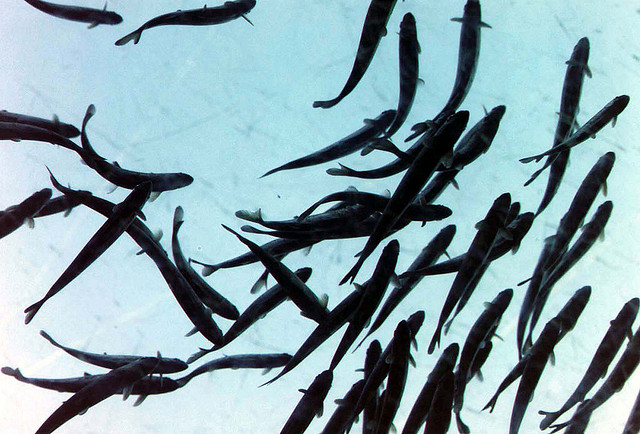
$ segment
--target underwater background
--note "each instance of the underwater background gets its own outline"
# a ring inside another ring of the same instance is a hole
[[[181,205],[186,213],[180,239],[185,255],[211,264],[244,253],[246,248],[219,225],[242,226],[234,211],[261,209],[266,219],[289,219],[325,195],[352,185],[370,192],[393,191],[402,176],[369,181],[326,175],[325,170],[337,163],[281,172],[258,180],[265,171],[328,145],[360,128],[364,119],[396,107],[398,95],[398,27],[405,12],[415,14],[420,45],[420,86],[411,112],[395,143],[401,147],[411,125],[437,115],[449,96],[456,72],[460,25],[449,20],[462,15],[464,1],[398,2],[367,74],[352,93],[331,110],[312,109],[313,100],[333,98],[343,86],[352,64],[369,1],[260,1],[248,16],[254,26],[241,19],[213,27],[164,26],[144,32],[138,45],[114,46],[114,42],[152,17],[174,10],[202,7],[196,2],[109,1],[108,7],[124,17],[123,24],[87,29],[86,24],[55,19],[18,0],[5,4],[0,15],[0,109],[80,124],[88,104],[98,109],[87,130],[97,152],[135,171],[185,172],[196,178],[191,186],[162,194],[143,209],[150,229],[163,231],[162,245],[169,250],[173,210]],[[456,177],[460,190],[448,188],[436,202],[454,210],[450,218],[421,227],[415,222],[393,237],[401,243],[397,270],[405,270],[426,243],[445,225],[457,224],[457,233],[449,250],[451,257],[465,252],[492,200],[506,191],[528,211],[535,211],[546,185],[546,175],[526,188],[523,184],[537,167],[517,160],[548,149],[552,144],[567,58],[580,37],[589,37],[591,79],[585,79],[577,122],[583,123],[617,95],[628,94],[632,100],[616,124],[574,149],[559,194],[534,224],[516,255],[507,255],[491,265],[471,299],[441,343],[441,350],[454,341],[462,344],[484,304],[505,288],[514,287],[514,299],[502,320],[491,356],[483,369],[484,383],[474,379],[467,387],[462,417],[474,433],[506,432],[517,387],[513,384],[501,397],[493,413],[479,412],[517,360],[515,333],[518,310],[527,286],[514,286],[531,275],[546,237],[553,235],[580,182],[601,155],[614,150],[617,159],[608,181],[608,196],[615,206],[604,237],[554,288],[540,323],[550,320],[580,286],[592,285],[592,298],[573,331],[555,348],[556,365],[547,366],[523,421],[520,433],[538,432],[538,409],[557,410],[580,381],[603,334],[623,304],[638,293],[640,201],[639,138],[640,6],[637,2],[536,1],[482,1],[482,19],[493,27],[482,31],[482,45],[475,80],[460,109],[469,110],[471,126],[489,109],[502,103],[508,108],[490,150]],[[48,344],[38,333],[41,328],[65,345],[97,353],[156,355],[184,359],[209,343],[201,336],[183,337],[192,328],[157,269],[128,236],[121,237],[100,259],[44,306],[27,327],[22,310],[41,297],[105,220],[89,209],[78,207],[67,217],[56,215],[36,220],[34,229],[24,227],[0,240],[0,366],[19,367],[25,376],[55,378],[80,376],[91,368]],[[138,408],[114,396],[67,423],[60,433],[279,432],[313,377],[326,368],[341,337],[340,331],[288,375],[267,387],[256,387],[274,376],[256,370],[222,371],[199,377],[174,393],[147,398]],[[120,202],[129,191],[112,187],[65,149],[42,143],[4,141],[0,146],[0,208],[5,208],[50,185],[46,164],[61,183]],[[398,322],[421,308],[427,317],[417,337],[419,345],[395,423],[399,430],[440,351],[428,357],[425,351],[454,276],[425,278],[373,336],[385,346]],[[321,242],[308,253],[296,252],[285,259],[288,268],[313,267],[309,285],[318,295],[327,292],[331,309],[352,289],[338,284],[366,240],[360,239]],[[223,350],[222,354],[294,352],[315,326],[287,302]],[[70,395],[40,389],[0,375],[0,432],[31,433]],[[640,373],[633,374],[624,389],[594,413],[587,433],[621,432],[640,386]],[[264,269],[257,264],[215,273],[206,280],[243,310],[256,297],[248,291]],[[319,432],[346,391],[361,375],[365,344],[339,364],[321,419],[315,419],[307,432]],[[339,161],[357,169],[376,168],[392,159],[387,153],[374,152],[364,157],[354,154]],[[381,249],[377,249],[355,280],[362,283],[372,272]],[[249,234],[252,241],[264,243],[270,238]],[[225,331],[231,323],[221,319],[218,323]],[[222,356],[215,352],[199,362]]]

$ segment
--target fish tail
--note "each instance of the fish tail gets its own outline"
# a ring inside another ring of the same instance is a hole
[[[470,430],[468,426],[463,422],[460,416],[460,412],[459,410],[455,412],[456,422],[457,427],[459,431],[459,433],[464,434],[469,434]]]
[[[326,173],[330,175],[337,176],[348,176],[354,171],[340,163],[338,163],[340,167],[338,168],[330,168],[326,170]]]
[[[521,158],[519,161],[522,163],[529,163],[535,160],[538,161],[540,161],[536,159],[536,156],[531,156],[533,157],[529,157]]]
[[[439,348],[440,342],[440,338],[441,330],[442,326],[439,324],[429,345],[427,352],[428,354],[432,354],[435,349],[436,344],[437,344]]]
[[[139,41],[141,36],[142,30],[139,29],[123,37],[115,42],[116,47],[117,46],[121,46],[126,44],[132,40],[136,45]]]
[[[490,408],[490,413],[492,413],[497,402],[497,396],[495,396],[491,398],[491,399],[482,409],[482,411],[487,410],[485,409]]]
[[[41,307],[44,302],[45,301],[40,301],[25,309],[26,316],[25,319],[25,324],[29,324],[38,311]]]
[[[314,101],[313,103],[313,107],[316,108],[323,108],[325,109],[330,108],[334,106],[340,102],[342,98],[338,97],[331,100],[323,101]]]
[[[9,367],[4,367],[0,370],[3,374],[11,376],[19,380],[24,380],[25,378],[21,373],[19,369],[18,368],[14,369],[13,369]]]

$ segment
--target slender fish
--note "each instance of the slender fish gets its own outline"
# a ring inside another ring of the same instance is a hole
[[[121,23],[123,20],[121,16],[114,12],[106,10],[106,3],[104,9],[99,9],[76,6],[68,5],[64,5],[47,2],[40,0],[25,0],[28,4],[45,13],[63,19],[73,21],[89,23],[91,28],[101,24],[114,25]]]

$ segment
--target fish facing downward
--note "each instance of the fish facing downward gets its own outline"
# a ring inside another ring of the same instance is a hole
[[[30,5],[43,12],[56,17],[72,21],[89,23],[91,28],[101,24],[115,25],[121,23],[123,20],[121,16],[114,12],[106,10],[106,3],[104,9],[99,9],[76,6],[68,5],[64,5],[47,2],[40,0],[24,0]]]
[[[382,38],[387,33],[386,26],[397,0],[372,0],[366,15],[355,60],[349,77],[340,94],[335,99],[324,101],[315,101],[312,107],[330,108],[337,104],[351,92],[357,85],[363,76],[371,62],[379,44]]]
[[[133,40],[134,44],[138,43],[143,31],[154,27],[170,25],[203,26],[220,24],[228,22],[238,18],[243,18],[251,24],[245,15],[251,11],[256,5],[256,0],[238,0],[236,1],[226,1],[222,6],[212,7],[205,6],[201,9],[185,10],[179,10],[156,17],[148,21],[133,32],[116,41],[115,45],[120,46],[124,45]]]

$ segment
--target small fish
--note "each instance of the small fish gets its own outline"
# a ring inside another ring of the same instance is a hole
[[[349,280],[353,281],[362,265],[398,221],[432,174],[443,157],[448,153],[452,151],[454,143],[458,140],[468,121],[468,112],[462,111],[451,116],[419,153],[401,180],[388,203],[373,232],[367,241],[355,265],[340,282],[342,284]]]
[[[610,122],[615,123],[618,115],[625,109],[629,102],[630,98],[626,95],[622,95],[615,98],[611,101],[590,119],[580,128],[573,134],[561,143],[549,150],[537,155],[520,159],[520,162],[527,163],[534,161],[539,161],[545,156],[551,156],[566,151],[590,138],[592,138],[605,126]]]
[[[43,298],[25,309],[26,316],[25,325],[30,322],[45,302],[56,294],[86,269],[120,237],[135,218],[137,214],[149,197],[151,189],[151,184],[147,182],[135,187],[125,200],[116,206],[111,215],[86,244],[63,273],[52,286]]]
[[[115,42],[115,46],[122,46],[133,40],[135,45],[139,42],[142,32],[154,27],[171,25],[201,26],[222,24],[240,18],[242,18],[251,24],[246,16],[256,5],[256,0],[237,0],[235,1],[226,1],[222,6],[212,7],[205,6],[201,9],[185,10],[181,10],[161,15],[150,20],[134,31]]]
[[[400,25],[399,50],[400,92],[399,96],[398,107],[393,122],[385,134],[385,137],[390,137],[398,131],[406,119],[413,103],[415,97],[419,76],[419,59],[420,47],[418,41],[415,17],[410,13],[406,13],[403,18]]]
[[[178,239],[178,232],[183,222],[184,213],[182,207],[177,207],[174,213],[172,241],[172,250],[174,261],[178,269],[189,283],[203,304],[210,308],[212,312],[221,316],[227,319],[234,320],[238,319],[239,313],[237,308],[226,298],[214,289],[192,268],[183,254]]]
[[[88,23],[90,24],[89,29],[101,24],[114,25],[121,23],[123,20],[121,16],[114,12],[106,10],[106,3],[104,9],[99,9],[76,6],[68,5],[64,5],[47,2],[40,0],[25,0],[26,3],[43,12],[50,15],[67,20]]]
[[[447,102],[435,119],[445,118],[456,111],[465,98],[470,88],[474,78],[478,61],[481,42],[480,31],[481,27],[492,28],[489,25],[481,21],[481,8],[478,0],[468,0],[464,7],[463,18],[452,18],[451,21],[458,22],[462,24],[459,47],[457,71],[453,89]],[[427,130],[428,126],[428,122],[423,122],[413,126],[414,133],[406,139],[409,140]]]
[[[284,353],[276,354],[239,354],[231,356],[225,356],[221,358],[210,361],[200,366],[186,376],[176,380],[180,387],[184,386],[196,376],[222,369],[270,369],[283,366],[291,359],[291,355]]]
[[[511,203],[511,198],[509,193],[504,193],[495,200],[482,221],[478,225],[478,231],[471,243],[464,260],[455,278],[441,312],[436,330],[431,341],[428,350],[429,355],[434,351],[436,344],[439,344],[442,329],[446,321],[463,295],[467,286],[472,279],[477,270],[486,260],[488,256],[500,229],[504,227],[504,223]]]
[[[364,285],[362,298],[349,321],[349,325],[335,352],[330,364],[330,369],[334,370],[348,350],[355,341],[362,331],[369,323],[385,293],[395,269],[399,253],[399,245],[398,241],[394,239],[388,243],[383,250],[370,280]]]
[[[326,305],[323,305],[317,297],[306,284],[299,279],[291,270],[271,255],[262,250],[258,245],[243,237],[225,225],[222,225],[225,229],[233,234],[255,254],[287,293],[293,302],[300,308],[304,315],[319,323],[328,316]]]
[[[389,110],[382,112],[376,119],[365,119],[365,126],[348,136],[309,155],[302,157],[280,166],[265,173],[261,178],[280,171],[306,167],[325,163],[354,153],[366,146],[372,141],[381,136],[391,123],[396,115],[396,110]]]
[[[5,110],[0,110],[0,122],[14,123],[31,125],[34,126],[52,131],[60,135],[70,139],[80,135],[80,131],[73,125],[61,122],[55,115],[52,120],[27,115],[9,112]]]
[[[371,62],[382,38],[387,32],[386,26],[397,0],[372,0],[368,9],[365,19],[355,60],[350,74],[344,87],[340,93],[336,98],[326,101],[315,101],[312,107],[330,108],[337,104],[351,92],[357,85],[363,76]]]
[[[0,238],[5,237],[19,228],[23,225],[25,221],[28,221],[35,217],[38,212],[43,208],[50,199],[53,191],[47,187],[33,194],[19,204],[10,207],[3,211],[0,211]]]
[[[323,403],[332,384],[333,378],[333,371],[327,370],[319,374],[314,380],[307,390],[300,390],[304,395],[283,427],[280,434],[296,434],[303,433],[316,415],[321,416],[323,412]]]
[[[492,302],[488,303],[485,309],[477,319],[471,328],[468,334],[463,347],[458,367],[455,373],[455,389],[453,410],[455,414],[459,432],[464,433],[470,433],[469,429],[462,421],[460,415],[464,400],[464,394],[467,382],[472,378],[471,370],[475,358],[480,350],[483,343],[492,336],[501,318],[511,301],[513,294],[513,289],[505,289],[498,294]]]
[[[401,434],[416,434],[422,425],[426,420],[434,398],[434,395],[438,386],[448,374],[451,374],[455,366],[459,351],[459,346],[456,342],[446,348],[441,355],[430,373],[413,406],[406,420],[403,430]]]
[[[58,343],[50,336],[45,332],[42,329],[39,334],[54,346],[64,351],[70,355],[82,361],[98,366],[110,369],[115,369],[136,361],[142,358],[141,356],[119,355],[109,355],[105,354],[91,353],[63,346]],[[184,361],[174,358],[159,358],[157,365],[153,372],[161,374],[167,374],[179,372],[186,370],[189,366]]]
[[[585,75],[591,77],[591,73],[587,64],[589,55],[589,39],[585,37],[580,39],[574,48],[571,57],[567,62],[567,68],[563,85],[559,118],[554,137],[554,148],[568,138],[576,127],[576,119],[582,87]],[[550,173],[544,195],[536,212],[537,216],[548,206],[558,189],[566,168],[569,156],[569,150],[553,156],[549,156],[543,167],[534,173],[530,179],[526,182],[525,186],[529,184],[550,165]]]
[[[539,411],[539,414],[546,416],[540,424],[540,429],[543,430],[550,426],[555,420],[576,404],[583,401],[589,391],[591,390],[598,380],[605,377],[607,370],[623,343],[625,338],[631,336],[631,327],[637,315],[639,306],[639,302],[638,298],[633,298],[625,304],[616,317],[610,322],[610,326],[597,349],[581,381],[562,407],[557,411],[553,412],[543,411]]]
[[[56,410],[49,417],[39,428],[35,434],[49,434],[77,415],[84,412],[112,395],[118,393],[123,389],[129,388],[137,381],[152,373],[155,367],[158,362],[158,358],[146,357],[111,371],[83,388],[66,401]]]

